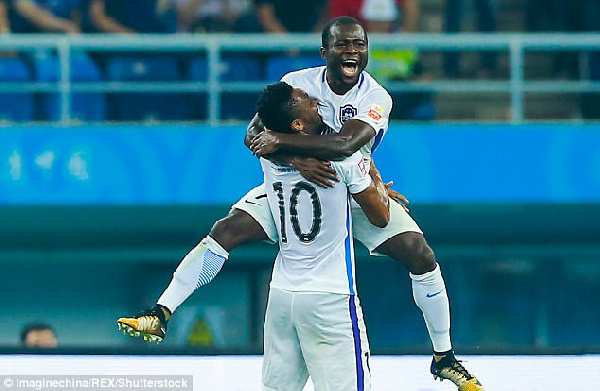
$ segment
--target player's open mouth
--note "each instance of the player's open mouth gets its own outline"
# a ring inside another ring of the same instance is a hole
[[[351,77],[355,76],[358,72],[358,62],[355,60],[346,60],[342,62],[342,71],[346,77]]]

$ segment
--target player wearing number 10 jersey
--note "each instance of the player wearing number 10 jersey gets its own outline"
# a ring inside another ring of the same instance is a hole
[[[383,228],[389,220],[388,197],[386,186],[377,178],[371,179],[361,153],[357,152],[346,159],[331,163],[341,180],[332,188],[317,187],[305,180],[297,170],[266,159],[261,158],[269,207],[273,215],[278,235],[279,250],[273,270],[265,319],[264,342],[263,387],[267,390],[301,391],[310,375],[316,388],[331,391],[370,390],[370,378],[368,365],[369,347],[362,312],[356,291],[350,195],[363,207],[370,222]],[[267,87],[259,99],[258,112],[268,128],[314,134],[328,128],[319,121],[316,100],[308,98],[305,92],[281,82]]]
[[[247,144],[258,157],[267,154],[283,159],[287,156],[287,165],[298,170],[304,178],[321,186],[331,186],[330,181],[336,174],[315,160],[338,160],[360,149],[366,161],[370,161],[370,153],[376,149],[387,129],[391,100],[386,91],[365,72],[368,61],[368,37],[362,25],[355,18],[341,17],[330,20],[323,29],[320,53],[326,63],[325,67],[290,73],[282,79],[306,91],[319,102],[319,108],[324,120],[334,132],[322,136],[308,135],[302,137],[265,131],[257,114],[248,127]],[[433,347],[434,355],[430,369],[435,378],[448,379],[456,385],[459,391],[483,391],[484,387],[454,356],[450,335],[450,312],[447,292],[439,265],[420,228],[399,203],[390,202],[390,222],[384,230],[370,224],[363,212],[353,204],[353,235],[373,253],[384,254],[401,263],[410,273],[414,301],[422,311]],[[119,327],[134,336],[143,336],[151,340],[160,341],[164,338],[168,318],[197,288],[211,281],[228,258],[230,251],[246,243],[269,238],[278,241],[278,233],[268,205],[264,185],[250,192],[232,207],[228,216],[216,222],[207,236],[185,256],[177,268],[169,285],[152,308],[145,310],[133,317],[118,319]],[[370,176],[379,175],[372,163],[370,164]],[[390,195],[396,199],[401,196],[390,189]]]

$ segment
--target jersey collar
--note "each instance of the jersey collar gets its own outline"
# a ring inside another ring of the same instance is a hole
[[[360,76],[360,80],[359,80],[357,88],[360,89],[365,79],[365,76],[364,71],[362,71]],[[326,81],[326,77],[327,67],[324,67],[323,71],[322,72],[321,79],[322,83],[327,83]]]

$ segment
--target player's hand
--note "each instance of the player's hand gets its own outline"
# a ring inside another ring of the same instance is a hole
[[[265,130],[256,135],[252,140],[249,147],[254,155],[259,157],[278,151],[278,137],[277,133],[270,131],[265,128]]]
[[[335,182],[339,181],[336,171],[331,167],[331,163],[327,161],[324,161],[313,158],[300,158],[298,157],[294,159],[292,166],[307,180],[321,187],[327,188],[334,187]]]
[[[391,188],[392,184],[393,186],[393,181],[390,181],[385,185],[387,189],[389,197],[393,200],[398,203],[403,207],[406,212],[409,212],[409,207],[408,209],[407,205],[410,201],[403,195],[392,189]]]

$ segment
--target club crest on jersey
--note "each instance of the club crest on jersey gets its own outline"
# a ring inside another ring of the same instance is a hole
[[[357,113],[357,109],[352,106],[352,105],[348,104],[341,107],[340,108],[340,121],[342,125],[348,120],[355,116]]]

